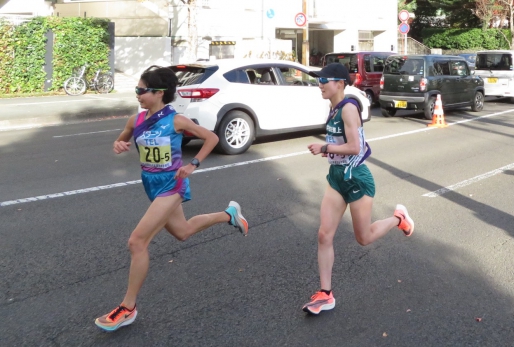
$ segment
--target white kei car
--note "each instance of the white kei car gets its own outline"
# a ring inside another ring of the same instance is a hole
[[[184,64],[169,66],[177,75],[179,83],[175,100],[171,104],[177,112],[188,117],[198,124],[216,133],[220,139],[216,151],[226,154],[239,154],[245,152],[257,137],[277,134],[319,129],[320,133],[325,131],[325,124],[329,109],[329,101],[322,99],[317,79],[308,74],[310,68],[292,61],[261,59],[220,59],[220,60],[196,62],[192,64]],[[370,104],[364,93],[355,87],[347,86],[345,92],[347,97],[357,100],[362,110],[361,115],[364,122],[370,120]],[[187,144],[192,138],[185,134],[182,145]]]

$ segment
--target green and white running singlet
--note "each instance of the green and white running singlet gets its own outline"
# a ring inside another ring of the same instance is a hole
[[[347,204],[360,199],[365,195],[374,197],[375,193],[375,185],[373,177],[367,166],[363,163],[371,153],[370,147],[365,140],[364,131],[361,120],[361,125],[358,129],[360,148],[359,154],[355,155],[342,155],[330,153],[327,156],[328,161],[331,165],[327,179],[331,187],[340,193]],[[344,99],[332,112],[327,121],[326,130],[326,144],[341,145],[347,143],[347,138],[345,133],[344,124],[342,117],[342,109],[347,103],[351,103],[356,106],[359,111],[359,119],[360,117],[360,109],[357,103],[349,99]]]

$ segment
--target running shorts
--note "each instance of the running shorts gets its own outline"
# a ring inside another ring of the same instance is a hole
[[[182,198],[184,202],[191,200],[191,195],[189,183],[189,178],[181,179],[175,179],[174,177],[177,171],[168,171],[155,173],[149,172],[143,170],[141,174],[143,186],[150,201],[154,201],[156,197],[160,197],[169,196],[175,194],[179,194]]]
[[[365,195],[372,197],[375,195],[375,184],[374,179],[370,171],[366,165],[364,164],[353,168],[351,168],[351,178],[345,181],[344,178],[344,171],[347,166],[343,165],[331,165],[327,177],[327,181],[331,187],[340,193],[346,203],[348,204],[358,200]]]

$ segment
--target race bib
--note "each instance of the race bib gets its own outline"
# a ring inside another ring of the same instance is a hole
[[[171,156],[171,146],[169,137],[161,137],[145,138],[141,137],[136,140],[138,145],[140,157],[140,161],[142,165],[149,167],[160,168],[166,168],[171,167],[172,163]]]
[[[343,155],[331,153],[330,152],[327,156],[327,157],[329,164],[334,165],[348,165],[349,163],[349,155]],[[346,143],[343,137],[341,136],[334,136],[326,134],[326,143],[329,144],[337,145],[341,145]]]

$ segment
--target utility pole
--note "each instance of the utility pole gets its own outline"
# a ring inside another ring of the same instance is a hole
[[[307,18],[308,18],[307,13],[308,8],[307,3],[308,0],[302,0],[302,10],[306,17],[306,23],[303,29],[302,53],[302,64],[308,66],[309,66],[309,55],[310,51],[309,44],[308,21]]]

